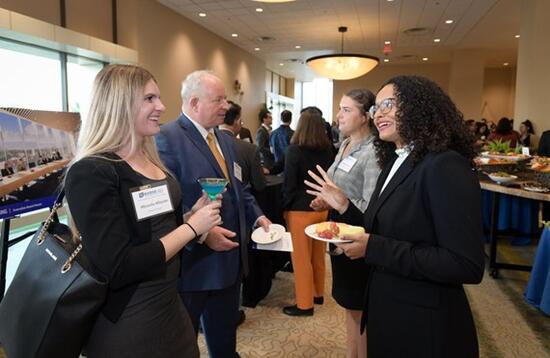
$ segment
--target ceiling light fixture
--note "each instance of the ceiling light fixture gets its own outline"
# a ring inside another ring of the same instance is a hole
[[[422,61],[428,61],[429,58],[428,57],[424,57],[423,56]]]
[[[438,43],[442,40],[439,38],[435,38],[433,41],[433,42]]]
[[[295,47],[296,49],[300,49],[302,47],[300,45],[296,45]]]
[[[254,50],[256,51],[260,51],[260,48],[259,47],[255,47]]]
[[[284,63],[279,63],[279,66],[284,66]]]
[[[391,44],[391,41],[385,41],[384,44],[387,45]]]
[[[200,18],[201,17],[206,17],[206,13],[201,12],[201,13],[198,14]]]
[[[264,11],[263,10],[262,8],[256,8],[255,11],[260,13]]]
[[[383,61],[387,63],[391,61],[387,58],[386,57]]]
[[[508,62],[504,62],[503,65],[503,66],[507,66],[510,64]]]
[[[238,37],[238,34],[234,33],[233,32],[231,36],[235,38]]]
[[[449,19],[444,22],[447,24],[452,24],[454,21],[450,19]]]
[[[308,59],[306,62],[308,66],[321,76],[330,78],[336,80],[346,80],[356,78],[364,75],[378,65],[379,59],[373,56],[357,54],[345,54],[343,49],[344,39],[344,33],[347,32],[347,27],[342,26],[337,29],[341,34],[341,53],[337,54],[316,56]]]
[[[514,38],[520,38],[520,35],[518,34],[514,36],[516,37]]]

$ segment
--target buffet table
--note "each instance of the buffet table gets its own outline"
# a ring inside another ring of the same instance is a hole
[[[498,276],[499,269],[517,270],[524,271],[531,271],[531,266],[497,262],[496,260],[498,243],[499,218],[500,202],[501,198],[506,195],[527,199],[538,202],[550,202],[550,194],[544,193],[531,192],[518,188],[502,185],[482,180],[480,182],[481,189],[485,190],[490,192],[492,196],[489,237],[490,243],[489,264],[491,277],[497,278]]]

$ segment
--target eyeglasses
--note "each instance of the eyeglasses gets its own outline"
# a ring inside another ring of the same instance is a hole
[[[378,109],[382,114],[386,114],[389,113],[392,109],[397,99],[393,98],[387,98],[383,100],[378,104],[372,105],[369,110],[369,113],[373,119]]]

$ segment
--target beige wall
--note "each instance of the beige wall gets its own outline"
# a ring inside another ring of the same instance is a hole
[[[419,75],[427,77],[434,81],[444,90],[448,93],[450,82],[450,65],[445,64],[433,64],[431,65],[396,65],[382,66],[378,67],[367,75],[357,79],[345,81],[334,81],[334,92],[333,96],[334,110],[334,119],[338,110],[338,106],[342,95],[348,91],[355,88],[367,88],[376,93],[384,81],[396,75]],[[515,68],[487,68],[484,73],[482,94],[480,100],[483,104],[483,116],[490,120],[496,121],[503,116],[512,117],[514,112],[515,78]],[[464,92],[457,92],[451,97],[455,103],[464,102],[464,98],[468,94],[466,89],[465,96],[460,95]],[[480,119],[479,115],[474,117],[476,120]]]
[[[96,37],[108,41],[112,41],[112,21],[111,0],[65,0],[66,22],[66,27],[72,30]],[[55,25],[61,26],[61,12],[59,0],[0,0],[0,7],[26,15]]]
[[[163,101],[167,108],[163,121],[171,120],[179,116],[181,105],[180,93],[181,82],[189,72],[200,69],[210,69],[216,72],[225,83],[228,98],[237,102],[243,107],[243,119],[247,127],[254,131],[258,127],[256,116],[264,100],[265,63],[239,48],[154,1],[139,1],[136,6],[130,1],[123,1],[118,9],[120,13],[135,13],[135,19],[125,17],[123,21],[138,24],[134,27],[119,27],[119,36],[121,45],[130,46],[136,41],[140,64],[151,70],[158,80]],[[233,89],[233,83],[238,79],[241,83],[244,94],[240,97]],[[128,4],[133,7],[126,10]]]
[[[167,108],[162,120],[166,122],[176,118],[180,114],[181,102],[179,93],[181,82],[187,74],[198,69],[210,69],[216,72],[225,83],[228,98],[241,104],[243,108],[243,121],[253,132],[258,128],[257,114],[265,100],[264,90],[265,72],[265,63],[243,50],[181,16],[157,2],[148,0],[119,0],[117,9],[118,17],[118,44],[138,50],[139,64],[150,70],[158,80],[163,101]],[[111,11],[111,0],[66,0],[67,28],[112,42]],[[0,7],[17,12],[60,26],[59,0],[0,0]],[[242,84],[243,96],[238,95],[233,89],[233,83],[238,79]]]
[[[60,14],[60,0],[42,0],[38,1],[34,0],[0,0],[0,8],[2,8],[13,11],[59,26],[61,25]]]
[[[548,93],[548,85],[550,81],[550,72],[548,68],[548,60],[550,56],[550,43],[547,38],[550,31],[550,21],[546,18],[550,11],[550,0],[527,0],[522,3],[521,16],[520,39],[518,51],[517,82],[515,102],[514,127],[518,128],[520,123],[527,118],[531,120],[535,128],[535,133],[539,135],[545,130],[550,129],[550,101]]]
[[[333,94],[333,99],[334,113],[333,118],[335,118],[342,95],[350,90],[360,88],[366,88],[370,90],[375,94],[386,80],[397,75],[419,75],[427,77],[433,80],[447,92],[449,81],[449,64],[427,64],[425,65],[380,65],[366,75],[356,79],[343,81],[334,81]]]
[[[481,116],[496,123],[502,117],[512,118],[514,114],[515,79],[516,72],[514,68],[507,68],[489,68],[485,69],[484,78],[483,95],[483,107]],[[480,118],[475,117],[476,120]]]
[[[453,52],[450,70],[450,76],[448,93],[466,118],[479,118],[482,112],[483,105],[484,69],[484,62],[485,52],[477,49],[460,49]]]
[[[66,27],[75,31],[87,34],[113,43],[112,18],[112,0],[66,0]]]

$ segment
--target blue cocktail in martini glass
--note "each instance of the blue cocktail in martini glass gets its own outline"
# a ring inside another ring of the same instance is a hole
[[[207,194],[210,200],[215,200],[217,195],[223,192],[228,182],[228,180],[224,178],[202,178],[197,180],[202,188]]]

